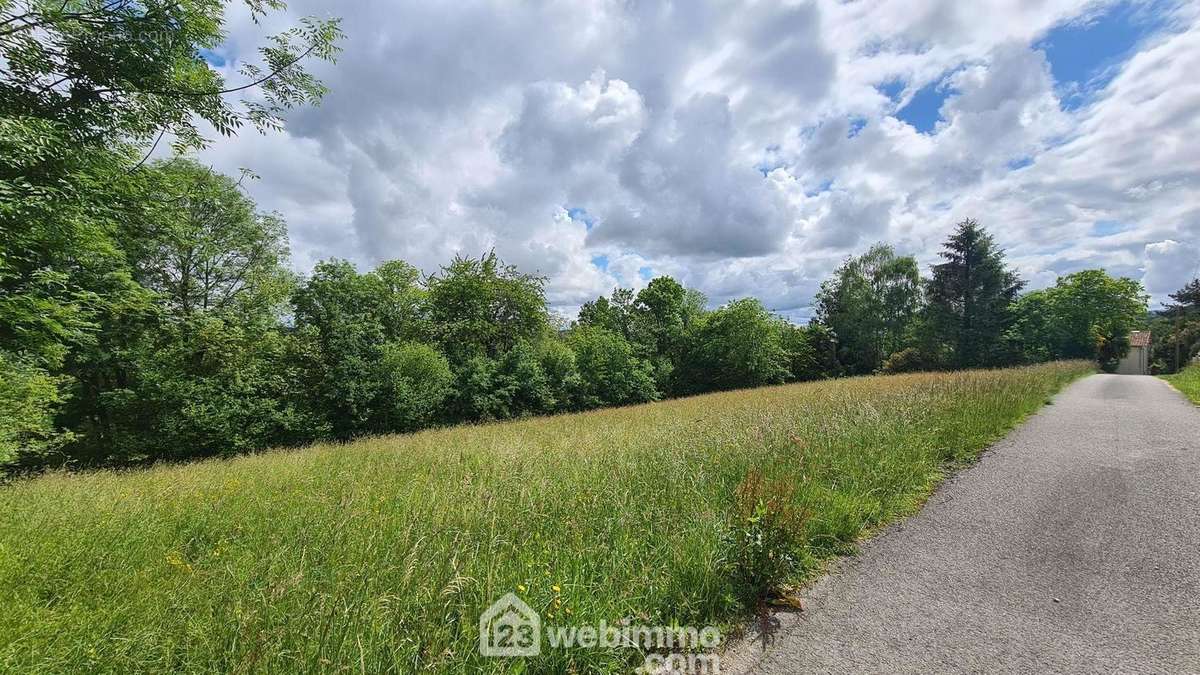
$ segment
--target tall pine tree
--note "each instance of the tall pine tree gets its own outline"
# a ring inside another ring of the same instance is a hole
[[[927,293],[927,324],[933,343],[947,346],[948,350],[938,358],[945,367],[962,368],[999,365],[1005,361],[1001,339],[1012,320],[1010,307],[1025,283],[1014,272],[1006,267],[1002,250],[997,247],[991,235],[973,219],[967,219],[957,225],[955,232],[947,239],[940,254],[945,262],[933,266]]]

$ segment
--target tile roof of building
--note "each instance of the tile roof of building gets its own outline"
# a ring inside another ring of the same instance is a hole
[[[1146,347],[1150,346],[1151,338],[1151,333],[1148,331],[1133,331],[1130,335],[1130,343],[1131,347]]]

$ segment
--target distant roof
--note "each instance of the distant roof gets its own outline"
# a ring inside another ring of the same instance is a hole
[[[1150,346],[1151,338],[1151,333],[1148,331],[1132,331],[1129,337],[1131,347],[1146,347]]]

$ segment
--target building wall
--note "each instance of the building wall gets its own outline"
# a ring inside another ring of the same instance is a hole
[[[1131,374],[1144,375],[1149,374],[1149,347],[1131,347],[1128,354],[1120,361],[1117,370],[1117,374]]]

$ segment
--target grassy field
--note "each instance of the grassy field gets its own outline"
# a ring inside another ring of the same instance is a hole
[[[1166,380],[1183,393],[1192,401],[1200,406],[1200,365],[1192,365],[1175,374],[1162,376]]]
[[[135,472],[50,475],[0,489],[0,670],[124,672],[623,671],[642,661],[636,649],[547,650],[530,660],[483,659],[477,652],[480,611],[509,590],[522,595],[551,624],[614,623],[626,616],[642,624],[735,625],[747,616],[747,589],[722,561],[735,515],[736,489],[752,471],[795,487],[789,498],[805,513],[798,576],[814,570],[822,559],[849,551],[865,532],[919,507],[950,465],[969,460],[1069,381],[1091,371],[1091,364],[1072,362],[1008,370],[847,379],[702,396],[622,409],[444,430]]]

